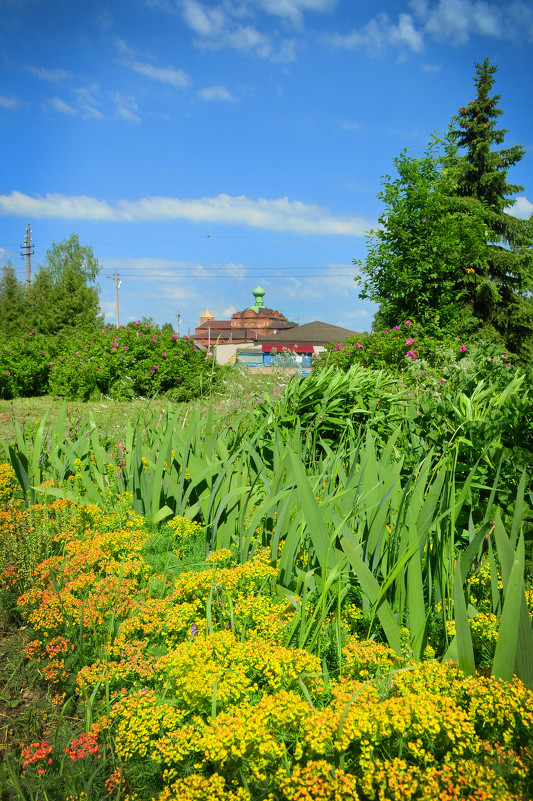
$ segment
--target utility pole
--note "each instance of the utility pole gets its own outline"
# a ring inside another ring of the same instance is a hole
[[[177,335],[179,339],[179,331],[181,320],[181,316],[179,308],[177,311]]]
[[[31,257],[34,253],[34,247],[31,241],[31,233],[30,224],[28,224],[24,241],[24,245],[21,246],[21,258],[26,258],[26,281],[28,285],[31,285]]]
[[[122,281],[118,281],[118,274],[116,269],[113,276],[106,276],[115,282],[115,295],[116,317],[116,329],[120,328],[119,327],[119,298],[118,291]]]

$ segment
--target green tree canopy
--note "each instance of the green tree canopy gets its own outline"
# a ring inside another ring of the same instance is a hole
[[[486,229],[482,204],[470,198],[459,198],[456,193],[458,177],[455,161],[444,153],[443,143],[435,138],[422,158],[413,158],[405,151],[394,160],[397,177],[384,176],[382,190],[378,195],[386,207],[379,218],[379,228],[368,233],[369,248],[365,262],[353,261],[359,266],[360,298],[370,298],[381,305],[375,321],[384,327],[393,326],[408,317],[415,318],[432,332],[457,325],[462,314],[459,302],[466,303],[469,295],[470,275],[485,258]]]
[[[487,338],[498,340],[526,360],[533,355],[533,220],[519,220],[506,211],[514,202],[511,196],[523,188],[507,182],[507,171],[523,157],[524,149],[519,146],[499,150],[493,146],[502,144],[506,131],[495,129],[496,121],[502,112],[498,107],[499,95],[490,95],[496,69],[486,62],[476,65],[476,98],[454,117],[445,143],[434,140],[422,158],[411,158],[405,150],[394,161],[397,177],[385,176],[379,198],[386,204],[377,229],[368,233],[369,249],[365,262],[353,261],[359,266],[360,296],[380,303],[376,323],[390,327],[405,317],[414,318],[433,331],[443,327],[451,332],[468,333],[475,331]]]
[[[0,330],[4,336],[9,337],[19,333],[24,330],[27,323],[27,318],[25,300],[25,284],[18,280],[12,263],[9,260],[2,268],[0,276]]]
[[[35,329],[42,333],[52,334],[71,329],[88,328],[102,325],[103,319],[100,313],[98,288],[94,286],[100,267],[91,247],[80,245],[78,235],[73,234],[68,238],[54,245],[47,251],[45,262],[40,268],[27,294],[29,315]]]

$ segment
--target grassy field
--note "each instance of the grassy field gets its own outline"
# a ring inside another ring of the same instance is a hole
[[[142,424],[144,419],[152,424],[164,414],[170,405],[165,395],[152,398],[138,398],[128,401],[118,401],[105,397],[86,402],[75,401],[51,396],[0,400],[0,438],[9,443],[14,439],[13,420],[17,421],[20,426],[41,422],[46,413],[49,422],[53,421],[65,403],[67,408],[65,419],[65,433],[75,430],[78,422],[82,416],[92,415],[100,434],[104,436],[120,434],[128,420]],[[212,409],[216,412],[252,408],[256,402],[262,400],[265,392],[274,397],[283,391],[291,377],[288,371],[280,369],[269,374],[249,373],[247,369],[234,368],[228,369],[221,386],[214,394],[188,403],[171,405],[185,420],[193,409]]]

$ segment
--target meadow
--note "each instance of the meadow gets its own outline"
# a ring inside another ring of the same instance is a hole
[[[283,800],[525,799],[533,797],[533,595],[531,577],[533,427],[531,370],[491,344],[432,339],[407,320],[392,330],[330,347],[305,379],[223,372],[201,398],[185,403],[159,395],[130,408],[103,394],[86,406],[79,400],[4,400],[0,476],[0,608],[3,623],[0,714],[2,792],[8,799],[188,799]]]

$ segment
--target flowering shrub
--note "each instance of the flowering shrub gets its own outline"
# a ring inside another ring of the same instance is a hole
[[[449,335],[437,336],[429,334],[412,320],[407,320],[391,328],[375,332],[358,334],[342,343],[328,344],[324,353],[316,357],[313,363],[313,372],[317,373],[332,365],[345,372],[354,364],[360,364],[366,368],[385,369],[402,376],[407,385],[419,384],[426,389],[438,390],[442,387],[459,386],[464,389],[469,380],[476,382],[489,379],[498,386],[508,384],[510,368],[514,365],[512,356],[496,343],[480,341],[469,343],[455,339]]]
[[[192,341],[152,326],[142,326],[138,323],[131,323],[117,330],[111,326],[93,331],[46,337],[32,332],[25,337],[6,341],[0,349],[0,398],[50,394],[84,400],[104,394],[117,399],[127,399],[141,395],[146,396],[170,391],[175,400],[185,400],[197,396],[211,387],[217,375],[215,362],[207,362],[203,352],[196,350]]]

